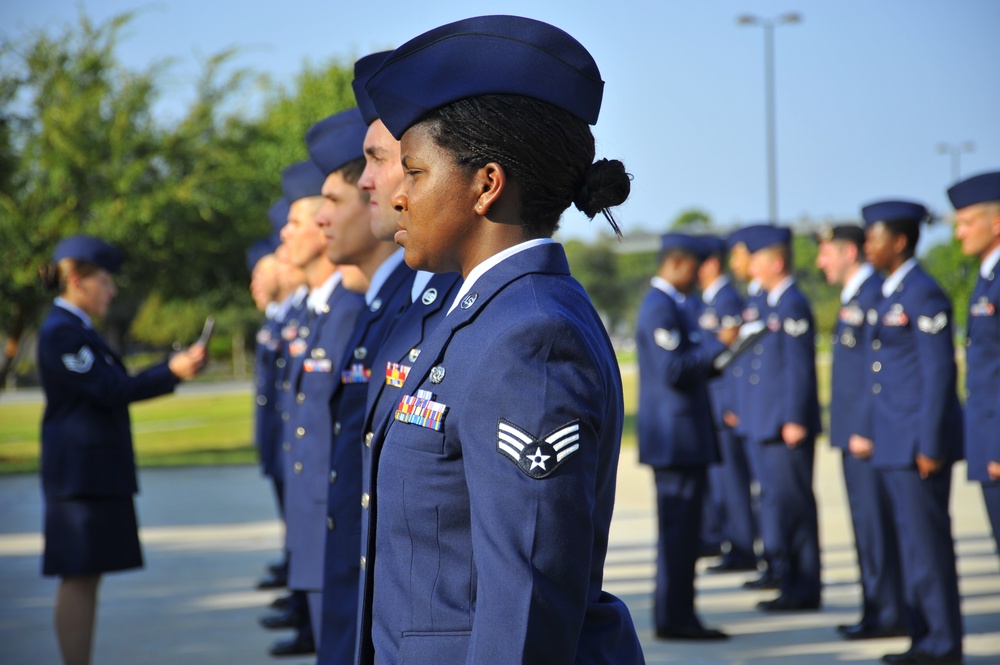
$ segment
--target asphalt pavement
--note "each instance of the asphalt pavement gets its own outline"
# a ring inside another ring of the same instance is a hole
[[[296,665],[313,662],[309,657],[274,659],[266,654],[270,643],[289,634],[262,630],[256,622],[277,593],[256,591],[255,584],[267,563],[278,558],[282,535],[269,485],[252,466],[141,470],[137,503],[146,562],[144,570],[106,576],[101,586],[94,665],[157,664],[251,665],[284,662]],[[634,449],[622,451],[618,496],[606,572],[606,589],[624,599],[632,611],[649,663],[814,665],[845,662],[874,663],[886,652],[904,651],[909,644],[905,637],[849,643],[837,638],[833,626],[857,621],[860,593],[838,457],[821,444],[817,460],[815,486],[820,507],[824,591],[822,611],[766,616],[753,607],[775,593],[741,589],[749,574],[699,575],[697,606],[705,624],[727,630],[733,639],[715,643],[657,642],[651,628],[655,520],[651,472],[637,464]],[[59,663],[51,621],[56,580],[40,577],[41,500],[37,475],[0,476],[0,665],[31,665]],[[964,465],[956,466],[952,502],[969,665],[1000,665],[1000,567],[978,488],[964,480]],[[714,559],[701,559],[701,570]]]

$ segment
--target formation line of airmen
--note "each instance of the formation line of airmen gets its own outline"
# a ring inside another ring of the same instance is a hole
[[[948,665],[963,662],[962,623],[949,505],[953,463],[967,458],[969,479],[981,484],[994,537],[1000,552],[1000,390],[1000,289],[995,278],[1000,257],[1000,171],[964,179],[947,190],[955,209],[955,234],[965,254],[980,259],[980,272],[969,306],[965,339],[967,366],[964,416],[958,397],[952,304],[914,256],[922,224],[930,218],[926,207],[913,201],[883,200],[862,207],[864,226],[840,225],[821,232],[816,264],[830,284],[841,285],[841,304],[833,337],[829,440],[840,451],[856,546],[863,596],[860,622],[835,628],[848,641],[909,635],[910,650],[882,658],[887,663]],[[638,315],[637,342],[640,375],[639,420],[640,461],[653,467],[659,520],[654,616],[657,636],[668,639],[718,640],[728,637],[720,630],[702,626],[694,610],[694,567],[701,550],[703,504],[721,507],[721,530],[731,546],[711,572],[756,570],[755,526],[762,544],[763,575],[744,586],[778,589],[778,596],[758,603],[760,611],[807,611],[821,608],[820,553],[816,503],[812,488],[815,439],[820,432],[815,363],[815,328],[809,303],[794,285],[790,230],[767,223],[737,229],[726,239],[670,233],[663,236],[657,272]],[[732,274],[749,282],[743,303],[721,271],[727,248]]]

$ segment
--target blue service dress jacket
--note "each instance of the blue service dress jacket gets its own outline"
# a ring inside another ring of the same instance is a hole
[[[882,299],[882,279],[874,270],[847,303],[841,305],[832,339],[832,369],[830,411],[830,442],[833,446],[847,451],[851,435],[862,433],[867,427],[866,423],[869,395],[864,389],[870,369],[868,358],[872,325],[868,320],[877,318],[877,308]]]
[[[378,473],[372,453],[373,431],[377,423],[382,423],[391,418],[399,401],[400,390],[411,368],[419,357],[423,345],[444,318],[462,283],[461,275],[455,273],[434,274],[421,293],[400,317],[379,352],[373,366],[373,373],[381,367],[385,368],[384,380],[372,380],[369,384],[364,428],[364,446],[362,450],[362,492],[370,498],[362,511],[360,567],[363,572],[367,565],[368,551],[374,548],[374,521],[377,495],[372,491],[372,480]],[[371,587],[365,583],[368,579],[363,573],[360,578],[359,609],[371,601]],[[362,652],[371,654],[370,632],[359,636]]]
[[[317,657],[317,665],[337,665],[351,661],[355,657],[361,541],[361,516],[369,501],[362,489],[362,430],[370,381],[380,376],[373,364],[384,340],[398,320],[403,309],[409,305],[415,272],[401,261],[392,271],[368,306],[361,311],[339,363],[337,381],[329,399],[325,416],[333,422],[328,467],[329,479],[325,487],[325,551],[319,564],[322,575],[322,599],[321,632]]]
[[[655,467],[703,467],[720,461],[718,445],[708,390],[708,379],[714,372],[712,361],[726,347],[710,334],[702,335],[673,296],[654,286],[648,292],[639,308],[636,337],[640,375],[638,422],[639,462]]]
[[[290,448],[285,478],[286,546],[290,553],[289,589],[318,591],[322,586],[323,559],[330,450],[333,429],[327,409],[328,400],[339,383],[338,360],[344,353],[352,330],[364,303],[362,296],[348,290],[341,284],[334,289],[322,310],[300,321],[300,337],[290,343],[293,366],[288,428]]]
[[[743,300],[728,280],[718,288],[708,301],[701,301],[697,319],[698,325],[705,335],[715,335],[727,328],[738,327],[742,324]],[[731,369],[727,367],[722,374],[710,379],[708,386],[711,399],[713,416],[717,427],[723,427],[723,414],[728,411],[735,411],[735,380],[731,373]]]
[[[129,375],[120,358],[91,327],[74,313],[56,304],[39,330],[38,363],[46,401],[42,424],[41,478],[46,500],[99,497],[128,497],[138,492],[128,404],[172,392],[179,381],[164,362],[135,375]]]
[[[1000,279],[996,279],[997,266],[985,277],[979,276],[970,301],[966,342],[967,375],[966,383],[965,424],[965,451],[968,467],[968,479],[987,483],[999,483],[990,479],[986,468],[990,461],[1000,462]]]
[[[621,380],[610,341],[584,290],[572,277],[561,245],[549,243],[523,249],[486,271],[432,334],[407,376],[392,420],[379,425],[373,436],[373,455],[378,461],[376,538],[365,573],[374,590],[362,618],[364,630],[370,625],[375,656],[362,650],[361,663],[408,664],[481,663],[504,664],[642,663],[642,652],[626,605],[601,589],[613,504],[623,413]]]
[[[867,375],[868,432],[864,434],[875,442],[872,460],[877,468],[915,468],[918,453],[948,464],[962,458],[962,414],[956,391],[956,367],[954,353],[951,303],[937,283],[917,264],[905,276],[896,289],[880,303],[873,323]]]
[[[746,354],[747,362],[744,368],[747,380],[741,403],[741,423],[749,441],[756,443],[780,443],[782,426],[787,423],[797,423],[807,429],[807,440],[811,441],[821,430],[818,401],[815,356],[815,329],[812,312],[807,300],[793,282],[780,296],[773,306],[765,299],[762,304],[761,315],[770,332],[759,339],[752,350]]]
[[[255,421],[254,438],[258,451],[258,455],[263,474],[271,477],[281,473],[280,467],[275,464],[276,453],[274,449],[280,445],[281,415],[277,407],[279,394],[277,361],[282,352],[281,323],[276,317],[268,316],[259,328],[256,336],[255,377],[256,394],[255,401]]]

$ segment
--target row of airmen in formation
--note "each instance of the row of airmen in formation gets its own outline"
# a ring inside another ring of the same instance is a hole
[[[517,310],[540,297],[589,331],[597,319],[574,305],[576,283],[544,291],[506,271],[564,272],[551,247],[543,232],[514,251],[486,252],[465,276],[443,270],[433,233],[418,240],[418,199],[407,200],[407,228],[400,225],[400,136],[428,107],[397,107],[394,93],[373,100],[375,90],[420,81],[422,58],[472,56],[482,27],[459,23],[395,55],[373,54],[356,62],[354,86],[358,107],[321,120],[305,136],[310,159],[282,171],[283,199],[270,210],[281,244],[260,244],[254,274],[254,289],[270,316],[259,332],[257,435],[265,472],[273,479],[286,525],[287,577],[295,615],[309,619],[292,641],[275,645],[276,654],[317,651],[318,662],[574,662],[584,653],[607,662],[642,662],[641,650],[622,602],[583,580],[600,578],[608,523],[618,444],[604,446],[606,433],[621,430],[620,402],[598,397],[621,392],[617,368],[603,361],[607,338],[582,337],[563,349],[558,326],[541,332],[518,323]],[[811,312],[791,277],[790,235],[785,229],[763,224],[734,233],[727,248],[735,274],[754,278],[745,303],[721,278],[726,245],[675,234],[665,235],[659,270],[638,318],[640,457],[655,469],[660,526],[655,612],[657,636],[667,639],[715,639],[725,635],[700,625],[693,608],[693,570],[708,468],[724,504],[731,567],[756,566],[749,495],[752,477],[760,484],[759,525],[767,568],[781,591],[762,610],[806,610],[820,607],[820,554],[812,475],[814,441],[820,430]],[[888,201],[866,207],[868,266],[862,265],[859,232],[836,228],[820,255],[844,261],[843,274],[824,266],[830,279],[846,283],[834,354],[833,442],[844,449],[850,499],[880,510],[854,511],[866,601],[862,621],[841,630],[849,639],[907,631],[913,647],[891,662],[959,662],[962,630],[947,502],[951,464],[962,456],[949,302],[912,257],[925,209],[912,203]],[[558,104],[587,120],[601,95],[539,51],[530,50],[525,60],[578,86],[564,88],[501,72],[497,92],[571,97]],[[990,269],[973,310],[969,355],[983,372],[996,365],[995,293]],[[951,193],[957,207],[992,214],[990,248],[1000,246],[1000,174],[959,183]],[[594,510],[579,504],[578,454],[598,461]],[[1000,453],[979,450],[989,439],[976,435],[969,442],[970,473],[996,496],[984,467]],[[521,19],[482,19],[501,34],[502,45],[523,55]],[[972,374],[968,432],[993,432],[985,409]],[[449,84],[462,88],[454,98],[483,93],[472,72],[409,95],[440,95]],[[473,198],[477,211],[495,206],[493,172],[487,166]],[[403,151],[406,181],[439,177],[423,161]],[[559,367],[578,355],[597,360],[576,367],[569,376]],[[702,277],[704,308],[685,296]],[[432,199],[445,221],[455,200]],[[442,223],[440,236],[453,243],[462,233]],[[540,31],[574,55],[579,45]],[[549,553],[594,552],[596,557],[551,558]],[[504,289],[511,306],[485,306]],[[527,570],[546,572],[523,580],[506,577]],[[530,549],[530,567],[512,565]],[[485,410],[502,412],[498,418],[470,417]]]
[[[956,211],[955,233],[965,253],[982,261],[971,303],[965,340],[968,371],[964,415],[958,398],[951,301],[914,257],[921,225],[929,216],[924,206],[910,201],[880,200],[861,209],[865,226],[842,225],[821,233],[816,264],[830,283],[842,286],[840,307],[833,339],[829,440],[843,452],[843,472],[854,531],[863,595],[860,622],[836,627],[842,638],[853,640],[908,635],[913,642],[907,653],[884,656],[891,663],[961,663],[963,629],[948,502],[954,461],[967,458],[969,479],[981,485],[994,538],[1000,540],[1000,390],[1000,280],[995,279],[1000,259],[1000,171],[967,178],[947,190]],[[638,423],[640,460],[654,467],[659,523],[655,610],[657,634],[692,639],[725,639],[724,632],[702,626],[694,611],[694,567],[705,532],[702,515],[717,516],[729,548],[715,571],[758,569],[754,538],[760,538],[766,573],[746,586],[779,589],[777,597],[757,604],[763,612],[816,610],[821,606],[820,550],[813,482],[814,445],[821,428],[817,391],[814,324],[810,306],[792,278],[791,232],[769,224],[735,230],[726,240],[673,233],[663,236],[658,272],[640,308],[637,325],[640,383]],[[727,252],[732,275],[747,282],[746,297],[740,295],[722,272]],[[760,488],[756,504],[751,499],[752,481]],[[700,285],[701,297],[690,297]]]

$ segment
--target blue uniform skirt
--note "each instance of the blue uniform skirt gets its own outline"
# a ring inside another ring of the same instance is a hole
[[[61,576],[90,575],[143,567],[143,563],[133,499],[129,497],[81,498],[46,502],[44,532],[45,542],[42,569],[43,576]]]

